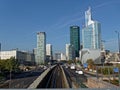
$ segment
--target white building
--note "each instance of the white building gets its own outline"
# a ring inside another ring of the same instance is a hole
[[[95,62],[93,63],[100,64],[101,64],[101,50],[99,50],[93,49],[95,50],[91,49],[93,50],[87,49],[82,49],[80,52],[80,59],[82,63],[82,64],[86,63],[88,59],[91,59]]]
[[[0,54],[1,59],[10,59],[11,57],[15,57],[16,60],[17,56],[17,51],[16,50],[12,50],[10,51],[1,51]]]
[[[54,61],[55,60],[60,61],[61,59],[61,53],[55,53]]]
[[[66,44],[66,59],[69,60],[69,50],[70,44]]]
[[[11,59],[9,58],[13,57],[18,60],[18,62],[23,64],[28,61],[29,62],[34,63],[35,62],[35,58],[34,54],[22,51],[15,50],[11,50],[9,51],[1,51],[0,54],[1,60],[7,59]]]
[[[75,59],[75,51],[72,45],[68,44],[66,44],[66,58],[67,60],[71,60]]]
[[[66,60],[66,55],[62,53],[61,54],[61,60]]]
[[[55,53],[55,58],[54,59],[58,61],[65,60],[66,60],[66,55],[63,53]]]
[[[51,60],[53,56],[52,55],[52,45],[50,44],[46,44],[46,56],[47,56],[49,60]]]

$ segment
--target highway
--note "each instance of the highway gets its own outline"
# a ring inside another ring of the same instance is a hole
[[[68,84],[67,85],[69,85],[67,88],[88,88],[82,83],[86,82],[87,78],[85,75],[81,75],[76,73],[75,70],[71,70],[70,68],[64,68],[66,67],[58,64],[53,68],[52,68],[42,80],[36,88],[38,89],[39,88],[66,88],[66,85],[65,81],[67,80]],[[8,88],[12,89],[19,88],[19,89],[21,88],[26,89],[24,88],[28,88],[29,85],[33,83],[33,81],[35,81],[38,77],[39,76],[44,72],[44,69],[40,69],[42,70],[39,70],[23,72],[21,74],[15,75],[15,77],[10,80],[8,80],[2,85],[0,85],[0,88]],[[63,74],[63,72],[64,70],[64,74],[65,72],[66,80],[65,78]],[[62,72],[62,67],[63,69],[63,71]]]
[[[39,75],[45,70],[42,69],[37,71],[32,71],[22,72],[21,74],[17,74],[14,76],[15,77],[10,80],[5,81],[1,86],[0,84],[0,88],[13,88],[11,89],[18,88],[27,88]]]
[[[70,88],[87,88],[83,83],[87,81],[87,78],[84,74],[82,75],[75,73],[75,70],[71,70],[70,68],[66,68],[63,66],[64,71],[67,77],[67,78]]]
[[[58,65],[52,69],[40,83],[37,88],[66,88],[65,85],[63,74],[63,73],[60,67],[60,65]],[[66,68],[63,66],[61,66],[62,67],[64,72],[65,72],[65,75],[70,89],[71,88],[87,88],[83,83],[87,81],[87,77],[84,75],[82,75],[75,73],[75,70],[71,70],[70,68]]]

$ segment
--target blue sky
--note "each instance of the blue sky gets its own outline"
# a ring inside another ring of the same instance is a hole
[[[69,27],[72,25],[76,25],[80,26],[81,31],[82,27],[85,23],[84,16],[85,11],[87,10],[89,6],[91,6],[93,19],[100,22],[101,24],[102,39],[106,41],[105,44],[106,49],[109,49],[113,51],[117,51],[118,49],[117,39],[117,35],[114,30],[116,30],[120,32],[120,0],[0,0],[0,41],[2,44],[2,50],[8,50],[16,48],[18,48],[21,50],[27,50],[31,51],[32,49],[36,47],[36,33],[39,32],[46,32],[47,36],[47,43],[53,44],[53,48],[54,52],[61,51],[65,51],[65,44],[70,42],[69,41]]]

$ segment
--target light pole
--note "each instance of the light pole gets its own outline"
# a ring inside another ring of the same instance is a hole
[[[120,41],[119,32],[118,31],[114,31],[118,34],[118,42],[119,52],[119,56],[120,54]],[[120,85],[120,70],[118,68],[118,73],[119,77],[118,75],[119,81],[119,87]]]
[[[114,31],[118,34],[118,43],[119,53],[120,55],[120,41],[119,32],[118,31]]]

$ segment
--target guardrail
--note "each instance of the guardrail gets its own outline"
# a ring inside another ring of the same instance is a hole
[[[46,70],[33,82],[28,88],[29,89],[33,89],[37,88],[37,87],[39,84],[41,82],[51,69],[55,67],[57,65],[55,65],[51,67]]]

